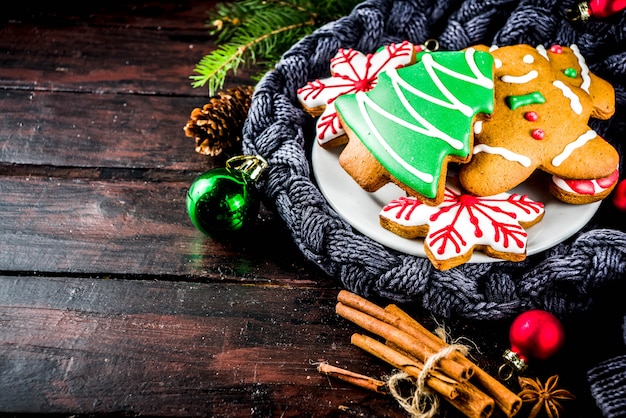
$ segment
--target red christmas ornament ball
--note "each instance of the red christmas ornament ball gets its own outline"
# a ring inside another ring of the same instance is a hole
[[[605,18],[613,14],[617,13],[626,8],[626,0],[590,0],[589,3],[590,15],[594,17],[601,18]]]
[[[626,180],[621,180],[616,187],[614,192],[613,199],[614,204],[618,209],[622,211],[626,211]]]
[[[559,350],[563,344],[565,336],[564,330],[561,322],[552,314],[546,311],[538,309],[534,309],[525,312],[516,317],[511,326],[509,332],[509,336],[511,347],[511,351],[517,354],[519,358],[526,362],[529,358],[533,358],[543,360],[547,359]]]

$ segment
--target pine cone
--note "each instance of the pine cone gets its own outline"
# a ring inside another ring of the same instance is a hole
[[[205,104],[202,109],[196,108],[191,112],[190,119],[184,128],[185,135],[195,139],[195,151],[204,155],[216,156],[227,150],[232,149],[241,142],[243,123],[250,107],[254,86],[239,86],[220,92],[210,99],[209,103]]]

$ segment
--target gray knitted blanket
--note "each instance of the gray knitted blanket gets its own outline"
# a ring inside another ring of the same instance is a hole
[[[591,121],[590,126],[617,148],[623,160],[626,129],[626,13],[621,12],[602,20],[573,23],[566,20],[567,10],[576,7],[576,1],[554,0],[418,0],[408,1],[370,0],[362,3],[348,16],[323,27],[294,45],[271,72],[258,84],[244,129],[243,152],[262,155],[269,163],[268,174],[261,185],[265,203],[281,217],[303,254],[348,289],[363,296],[379,296],[401,303],[412,302],[442,317],[457,316],[476,319],[506,318],[532,308],[546,309],[561,317],[589,309],[596,294],[626,279],[626,234],[621,223],[626,214],[615,210],[609,201],[603,202],[599,212],[606,211],[570,239],[542,253],[530,256],[523,262],[470,263],[443,272],[433,268],[429,260],[393,251],[357,232],[330,208],[312,177],[309,154],[313,139],[310,130],[311,118],[303,111],[296,98],[296,91],[308,81],[329,76],[329,62],[340,47],[371,53],[384,44],[406,40],[420,45],[429,39],[437,39],[442,50],[457,50],[476,44],[510,45],[523,43],[544,46],[577,44],[592,71],[614,85],[616,96],[616,114],[608,121]],[[606,417],[626,417],[626,355],[599,364],[587,373],[592,393]],[[623,163],[619,177],[624,178]]]
[[[471,263],[442,272],[433,268],[429,260],[396,252],[360,234],[331,209],[312,178],[308,154],[313,136],[306,130],[312,119],[304,113],[296,98],[296,91],[308,81],[329,76],[329,62],[340,47],[370,52],[385,44],[405,40],[418,44],[436,38],[442,50],[457,50],[479,43],[499,46],[522,43],[547,46],[577,44],[593,72],[612,83],[616,92],[616,113],[610,121],[592,121],[592,127],[617,148],[623,158],[621,143],[626,131],[626,28],[623,14],[579,24],[567,21],[564,14],[576,4],[570,1],[548,0],[524,0],[404,1],[370,0],[358,5],[350,15],[321,28],[292,47],[258,85],[244,129],[244,153],[262,155],[269,163],[269,172],[262,186],[265,202],[277,212],[292,232],[295,241],[305,256],[330,275],[339,279],[347,289],[364,296],[382,296],[398,302],[415,302],[438,315],[485,319],[504,318],[531,308],[542,308],[559,315],[584,310],[589,306],[594,290],[621,279],[626,269],[626,233],[617,229],[588,227],[566,242],[522,262]]]

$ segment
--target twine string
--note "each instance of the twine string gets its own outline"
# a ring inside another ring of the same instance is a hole
[[[456,351],[466,356],[470,349],[465,345],[456,343],[448,345],[427,358],[422,369],[417,378],[411,378],[405,371],[399,371],[390,376],[387,380],[387,384],[390,394],[407,413],[414,418],[432,418],[439,412],[439,395],[426,386],[426,381],[441,359],[448,357]],[[411,392],[410,396],[404,396],[402,389],[402,383],[407,382],[412,384]],[[434,333],[438,335],[445,341],[446,333],[443,328],[438,328]]]
[[[390,376],[387,381],[387,386],[391,396],[395,399],[402,408],[413,417],[418,418],[433,418],[439,409],[439,398],[435,393],[426,387],[420,387],[419,383],[420,379],[414,380],[405,372],[400,371]],[[416,384],[410,396],[404,396],[401,389],[401,383],[407,381]]]

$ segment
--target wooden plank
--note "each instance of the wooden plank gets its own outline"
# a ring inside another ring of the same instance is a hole
[[[343,408],[376,416],[404,416],[389,398],[359,390],[337,381],[330,381],[316,371],[314,362],[325,361],[379,377],[389,370],[349,343],[354,327],[334,314],[336,291],[322,290],[178,282],[77,279],[63,278],[42,280],[37,278],[0,276],[0,377],[0,402],[3,412],[17,413],[112,414],[233,417],[258,416],[326,416]]]
[[[206,31],[205,21],[207,12],[216,5],[217,1],[185,0],[173,2],[111,0],[106,2],[82,2],[78,3],[56,2],[40,2],[26,3],[17,8],[8,8],[2,15],[3,20],[27,24],[35,24],[39,26],[121,26],[151,29],[194,29]]]
[[[266,211],[262,211],[257,224],[240,239],[234,239],[229,242],[213,240],[195,229],[188,218],[185,205],[186,182],[104,181],[90,179],[76,179],[33,177],[7,177],[0,180],[0,271],[72,272],[82,274],[180,276],[201,280],[228,280],[279,283],[283,280],[310,282],[328,280],[320,270],[313,269],[296,247],[285,228]],[[273,236],[272,245],[268,245],[269,236]]]
[[[205,23],[206,15],[199,13],[190,30],[185,27],[188,21],[178,23],[184,27],[170,30],[166,27],[150,27],[156,21],[135,19],[133,26],[122,21],[112,26],[105,25],[99,26],[75,25],[70,28],[63,26],[29,24],[18,21],[10,21],[0,27],[0,85],[21,89],[88,92],[97,94],[186,95],[200,97],[207,96],[207,90],[203,88],[192,89],[189,77],[202,57],[215,48],[214,40],[205,28],[197,27]],[[248,76],[257,70],[243,69],[229,79],[226,87],[241,84],[254,84]]]
[[[212,166],[213,158],[196,153],[194,139],[186,136],[183,129],[194,107],[202,107],[206,100],[192,97],[163,97],[128,95],[98,95],[23,91],[17,90],[0,90],[0,110],[3,116],[3,122],[0,126],[1,163],[85,167],[151,168],[163,170],[191,170],[198,174]]]
[[[199,283],[152,280],[104,280],[85,277],[13,277],[2,275],[0,281],[0,402],[3,413],[92,414],[130,414],[134,415],[243,417],[248,416],[406,416],[389,397],[369,393],[319,375],[314,364],[323,361],[377,378],[383,378],[394,370],[350,344],[350,336],[361,329],[334,314],[337,290],[316,287],[248,286],[235,283]],[[565,403],[564,418],[600,416],[588,391],[584,370],[602,360],[623,352],[623,345],[596,324],[607,316],[601,311],[565,323],[568,343],[555,359],[549,362],[531,361],[528,376],[545,378],[558,373],[560,386],[573,392],[578,400]],[[450,320],[444,323],[453,336],[465,336],[478,346],[472,352],[477,364],[493,372],[500,363],[499,356],[506,344],[506,321],[495,322]],[[415,315],[411,307],[403,307],[431,330],[438,324],[426,313]],[[605,343],[581,357],[579,346],[590,339]],[[442,414],[451,418],[460,418],[460,414],[443,404]]]
[[[68,415],[251,416],[407,416],[388,398],[370,394],[318,375],[314,363],[323,360],[380,378],[390,369],[348,344],[350,336],[357,329],[334,315],[335,296],[340,286],[302,256],[277,218],[262,210],[257,226],[242,241],[218,242],[195,231],[184,210],[184,193],[194,176],[221,163],[196,154],[182,130],[192,109],[206,103],[206,90],[190,88],[188,76],[199,59],[216,46],[204,28],[205,10],[216,2],[129,2],[115,0],[74,5],[30,3],[2,15],[0,27],[0,211],[0,414]],[[562,387],[572,390],[579,400],[566,404],[566,416],[598,416],[583,373],[598,362],[623,353],[621,325],[615,304],[607,303],[598,310],[566,321],[567,344],[554,360],[532,363],[532,377],[559,374]],[[480,358],[493,370],[507,344],[507,323],[447,321],[453,336],[465,336],[478,345]],[[228,85],[250,84],[248,71],[230,79]],[[597,340],[596,347],[581,357],[579,346]]]

